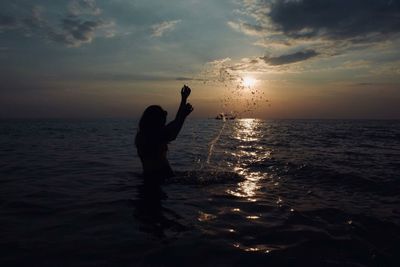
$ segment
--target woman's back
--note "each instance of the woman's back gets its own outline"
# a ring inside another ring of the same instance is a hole
[[[136,142],[137,151],[142,163],[143,167],[143,172],[146,177],[151,176],[157,177],[164,176],[164,178],[174,175],[167,159],[168,143],[167,136],[165,130],[160,133],[147,133],[139,132],[136,137],[135,144]]]

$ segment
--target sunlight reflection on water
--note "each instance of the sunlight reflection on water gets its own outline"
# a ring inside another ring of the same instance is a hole
[[[267,178],[267,173],[252,171],[248,168],[249,164],[264,160],[270,157],[271,151],[267,150],[264,146],[254,146],[253,143],[259,144],[263,134],[260,130],[260,122],[255,119],[241,119],[236,122],[233,134],[234,139],[238,140],[240,144],[235,152],[230,154],[235,157],[237,163],[234,167],[234,171],[246,179],[236,185],[238,187],[232,190],[228,188],[227,193],[237,197],[245,198],[249,201],[255,202],[257,199],[256,194],[261,187],[259,184],[260,180]]]

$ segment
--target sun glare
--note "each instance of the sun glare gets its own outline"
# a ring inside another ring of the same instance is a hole
[[[256,81],[255,79],[249,76],[247,76],[243,78],[243,85],[248,88],[253,87],[255,85]]]

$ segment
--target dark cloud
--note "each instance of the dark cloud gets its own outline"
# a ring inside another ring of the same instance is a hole
[[[264,14],[278,29],[287,35],[296,38],[305,38],[322,37],[333,40],[352,39],[359,41],[367,41],[371,38],[376,38],[380,39],[389,37],[400,32],[400,0],[303,0],[267,1],[265,0],[261,2],[269,7],[269,12]]]
[[[59,34],[64,38],[59,39],[58,41],[64,40],[65,43],[71,45],[91,42],[95,34],[96,29],[102,26],[104,22],[98,21],[91,21],[89,20],[85,21],[81,21],[80,19],[73,17],[70,17],[63,19],[62,23],[63,27],[63,32]]]
[[[13,17],[8,15],[4,15],[0,14],[0,31],[3,30],[8,29],[12,29],[17,27],[18,26],[18,22],[16,18]]]
[[[251,18],[252,24],[246,22],[241,19],[237,22],[228,22],[229,26],[248,35],[257,35],[264,38],[259,40],[256,44],[267,48],[270,53],[283,55],[275,57],[267,56],[260,58],[270,65],[277,65],[288,64],[306,60],[318,55],[325,56],[333,56],[356,50],[361,50],[373,47],[385,41],[400,41],[400,0],[242,0],[245,14]],[[288,51],[306,51],[294,53]]]
[[[78,16],[74,16],[70,15],[63,18],[61,22],[61,28],[53,26],[46,20],[42,17],[41,10],[37,8],[34,8],[30,16],[22,20],[22,24],[25,31],[30,34],[37,33],[53,41],[60,43],[70,46],[79,46],[84,43],[90,43],[95,36],[96,30],[101,27],[105,25],[105,23],[99,19],[93,18],[93,20],[88,19],[86,20],[81,20]]]
[[[49,21],[44,14],[44,9],[39,6],[34,6],[29,15],[21,16],[13,16],[0,15],[0,30],[11,30],[15,29],[23,32],[25,36],[37,36],[41,38],[64,44],[71,47],[78,47],[83,44],[91,42],[97,36],[112,37],[114,33],[113,26],[113,22],[105,20],[99,16],[102,10],[98,9],[94,0],[74,0],[70,2],[70,8],[69,12],[57,18],[57,20]]]
[[[266,56],[259,58],[262,59],[266,63],[273,66],[280,65],[288,64],[303,61],[309,59],[318,55],[318,53],[313,50],[309,50],[302,52],[298,52],[290,54],[283,55],[276,57],[270,57]]]

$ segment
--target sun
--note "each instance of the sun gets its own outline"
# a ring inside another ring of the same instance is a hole
[[[256,83],[256,79],[253,79],[255,78],[249,76],[245,76],[243,79],[243,86],[247,88],[249,88],[253,87]]]

